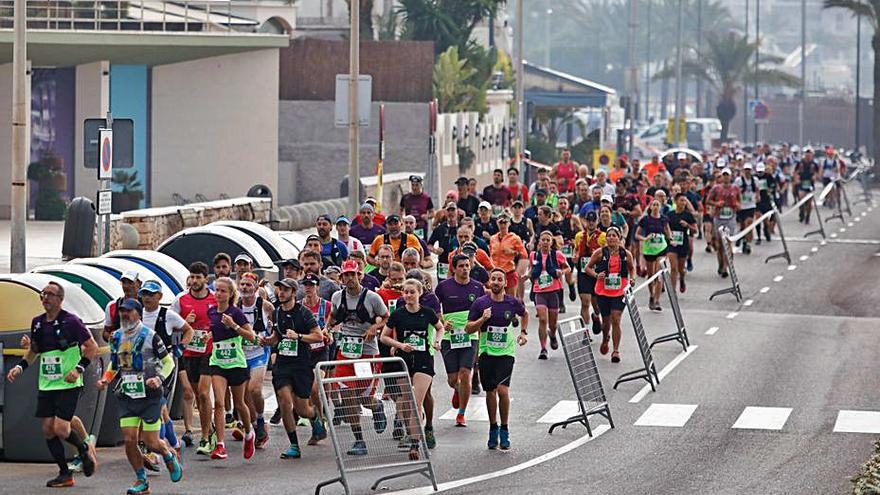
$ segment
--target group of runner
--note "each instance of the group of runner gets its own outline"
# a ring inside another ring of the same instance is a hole
[[[211,267],[201,261],[190,264],[186,290],[167,308],[159,307],[163,285],[136,272],[124,272],[119,280],[125,296],[107,305],[103,338],[110,346],[111,364],[96,385],[117,395],[127,457],[137,479],[126,493],[138,495],[151,491],[146,472],[164,463],[174,483],[183,477],[180,457],[195,441],[194,411],[198,409],[199,435],[196,453],[219,461],[228,458],[227,433],[241,444],[245,460],[269,444],[263,384],[268,367],[278,407],[268,422],[283,425],[289,444],[280,457],[293,460],[302,457],[296,426],[310,427],[309,446],[326,439],[328,420],[349,425],[354,438],[347,455],[367,455],[361,409],[371,410],[374,431],[380,435],[389,427],[384,400],[401,401],[400,383],[385,382],[385,396],[378,395],[376,380],[363,380],[352,360],[400,356],[411,379],[415,409],[396,408],[391,430],[401,449],[418,460],[421,442],[435,448],[433,386],[435,353],[441,353],[458,427],[467,427],[467,407],[472,395],[484,389],[490,423],[488,449],[510,449],[509,392],[517,349],[528,342],[526,296],[535,304],[540,361],[559,347],[556,325],[559,312],[566,312],[565,289],[594,334],[602,334],[599,353],[619,363],[624,293],[637,277],[651,277],[666,257],[675,287],[685,293],[697,238],[705,241],[705,251],[718,253],[718,275],[727,277],[720,232],[731,234],[748,227],[757,216],[810,193],[818,182],[839,177],[845,166],[830,149],[820,163],[811,150],[756,148],[750,153],[723,145],[715,155],[696,157],[681,153],[662,161],[657,155],[643,165],[622,155],[610,171],[573,163],[567,149],[553,167],[537,167],[533,184],[522,184],[517,167],[494,170],[492,182],[478,195],[474,179],[460,176],[438,210],[422,187],[422,176],[410,176],[411,190],[401,198],[399,210],[383,216],[369,197],[353,218],[320,215],[298,258],[279,261],[279,278],[273,284],[255,273],[251,255],[217,253]],[[73,470],[91,476],[97,465],[94,446],[74,415],[84,372],[98,351],[98,344],[76,316],[61,309],[64,290],[52,282],[41,293],[45,313],[34,318],[30,334],[22,339],[27,354],[6,376],[11,381],[39,360],[38,417],[42,418],[44,438],[60,472],[46,486],[73,486]],[[342,361],[328,370],[344,384],[325,391],[333,400],[332,411],[323,409],[314,369],[318,362]],[[167,408],[174,381],[183,391],[183,433],[179,440]],[[775,225],[767,221],[761,230],[742,238],[742,252],[749,255],[752,245],[770,241]],[[660,280],[650,286],[649,309],[662,312]],[[74,463],[66,460],[62,440],[78,449]],[[811,222],[809,201],[800,210],[801,222]],[[387,362],[380,372],[404,371]]]

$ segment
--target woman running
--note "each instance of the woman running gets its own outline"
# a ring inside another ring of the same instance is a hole
[[[668,217],[661,215],[661,201],[655,200],[649,204],[648,212],[639,222],[636,233],[636,239],[641,243],[643,255],[646,261],[647,277],[652,277],[659,269],[659,260],[667,254],[667,239],[671,237]],[[659,304],[660,295],[662,285],[660,279],[656,279],[649,286],[650,297],[649,308],[656,311],[662,310]]]
[[[691,238],[698,230],[696,219],[691,211],[687,208],[688,200],[684,194],[680,193],[675,198],[675,210],[668,215],[669,221],[670,236],[669,249],[667,254],[669,259],[672,282],[674,288],[677,280],[680,292],[684,293],[686,289],[685,276],[686,270],[685,264],[690,251]]]
[[[577,282],[577,289],[581,304],[580,314],[585,323],[592,321],[592,328],[594,335],[602,332],[602,324],[599,317],[598,304],[595,294],[595,287],[596,279],[587,274],[586,267],[593,253],[605,244],[605,233],[598,228],[598,219],[595,211],[591,211],[586,214],[584,229],[575,235],[575,255],[574,259],[575,265],[578,269]]]
[[[530,262],[531,266],[530,279],[533,285],[532,292],[535,296],[535,302],[539,323],[539,339],[541,347],[539,359],[546,360],[548,356],[546,347],[549,327],[550,346],[554,350],[558,348],[558,341],[555,334],[559,308],[559,299],[557,292],[561,290],[563,277],[567,277],[571,270],[563,254],[557,250],[556,241],[551,231],[545,229],[540,235],[536,251],[530,254]]]
[[[606,233],[606,246],[594,252],[586,266],[586,271],[588,275],[596,279],[595,292],[597,296],[599,309],[602,316],[602,326],[603,340],[599,350],[603,356],[609,352],[609,336],[612,342],[613,350],[610,360],[614,363],[620,363],[620,355],[619,348],[621,336],[620,324],[622,312],[625,306],[623,293],[630,282],[630,277],[634,270],[634,263],[632,254],[622,247],[622,238],[620,230],[612,226]]]

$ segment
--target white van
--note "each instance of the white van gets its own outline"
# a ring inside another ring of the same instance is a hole
[[[713,143],[720,139],[721,133],[721,127],[720,120],[716,118],[688,118],[686,122],[686,139],[688,148],[707,152],[713,149]],[[659,121],[643,129],[638,135],[638,141],[643,145],[660,150],[667,149],[666,135],[667,121]]]

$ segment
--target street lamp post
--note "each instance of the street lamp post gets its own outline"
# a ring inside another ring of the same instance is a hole
[[[806,98],[806,12],[806,0],[801,0],[801,84],[800,99],[798,107],[799,146],[803,147],[805,143],[804,126],[804,118]]]
[[[12,119],[12,140],[11,203],[10,269],[12,273],[23,273],[26,268],[26,239],[27,193],[26,168],[28,156],[28,122],[30,110],[29,101],[26,97],[29,81],[27,73],[26,8],[25,0],[14,0],[14,23]]]
[[[524,19],[523,0],[517,0],[516,5],[516,27],[515,31],[516,49],[516,139],[517,143],[516,152],[516,160],[517,168],[525,175],[522,159],[525,146],[524,85],[523,41],[524,37]]]
[[[685,136],[681,136],[681,129],[680,122],[684,114],[683,104],[682,83],[683,48],[682,43],[683,9],[683,0],[678,0],[677,42],[676,57],[676,74],[675,97],[675,119],[673,125],[676,146],[681,146]]]
[[[652,41],[651,32],[652,21],[651,14],[653,0],[647,0],[646,45],[645,83],[645,110],[644,119],[649,122],[650,118],[650,103],[651,73],[650,69],[651,61],[651,45]]]
[[[857,15],[857,27],[856,32],[857,36],[856,53],[855,86],[855,136],[854,149],[858,151],[860,144],[860,80],[861,58],[861,16]]]
[[[356,0],[351,0],[350,5],[350,49],[349,114],[349,196],[348,206],[349,212],[357,212],[359,207],[360,181],[358,154],[359,146],[358,86],[359,70],[359,36],[360,2]]]
[[[760,37],[760,0],[756,0],[755,23],[756,23],[755,32],[755,40],[756,46],[754,58],[755,70],[757,72],[759,65]],[[754,83],[754,98],[757,102],[759,98],[759,84],[756,76]],[[759,136],[758,131],[759,129],[757,120],[754,124],[754,138],[757,143]]]
[[[745,82],[743,82],[743,92],[742,90],[743,98],[743,134],[742,139],[743,143],[748,142],[748,96]],[[749,34],[749,0],[745,0],[745,18],[744,31],[745,41],[748,42]]]

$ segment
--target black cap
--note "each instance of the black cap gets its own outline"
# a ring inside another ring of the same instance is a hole
[[[392,214],[387,217],[386,218],[385,222],[386,224],[392,222],[400,222],[401,220],[398,214]]]
[[[597,221],[598,217],[595,211],[590,211],[586,213],[585,218],[588,221]]]
[[[295,258],[289,258],[291,259],[281,260],[276,262],[280,267],[291,266],[298,270],[302,270],[302,266],[299,260]]]
[[[542,188],[538,188],[537,190],[536,188],[535,194],[536,196],[540,194],[545,196],[547,195],[547,191],[546,190]]]
[[[320,278],[316,275],[312,273],[305,275],[301,281],[302,285],[316,285],[316,286],[320,284]]]
[[[280,287],[286,287],[297,291],[298,285],[296,280],[289,278],[285,278],[275,282],[273,286]]]
[[[321,237],[316,234],[311,234],[306,238],[306,242],[313,240],[318,240],[316,241],[321,242]]]
[[[476,254],[476,253],[478,249],[475,243],[471,242],[467,242],[462,246],[461,253],[470,255],[472,254]]]
[[[423,180],[422,176],[416,175],[415,174],[409,176],[409,181],[412,182],[417,182],[421,183]]]
[[[455,181],[456,186],[457,185],[468,184],[469,180],[467,177],[461,176]]]

